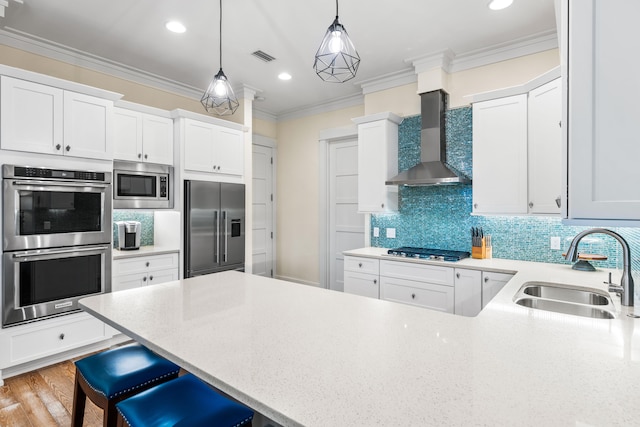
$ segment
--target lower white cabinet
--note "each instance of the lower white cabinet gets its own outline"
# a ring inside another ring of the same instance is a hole
[[[432,265],[383,260],[380,263],[380,298],[382,299],[414,305],[454,314],[454,268],[443,267]]]
[[[473,317],[478,315],[482,309],[482,272],[478,270],[461,269],[455,268],[455,308],[454,313],[458,315]]]
[[[113,260],[112,292],[167,282],[179,279],[179,259],[178,252],[164,254],[141,256]]]
[[[105,331],[105,323],[86,313],[77,313],[0,330],[0,370],[50,356],[111,338]]]
[[[506,284],[513,276],[513,274],[493,272],[488,272],[484,271],[482,274],[482,309],[486,306]]]
[[[344,263],[344,292],[379,299],[379,260],[372,258],[345,256]]]

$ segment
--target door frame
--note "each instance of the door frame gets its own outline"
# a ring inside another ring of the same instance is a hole
[[[273,271],[273,278],[278,278],[276,269],[277,265],[277,218],[277,183],[276,179],[277,175],[277,144],[275,139],[257,134],[252,134],[252,145],[257,145],[266,147],[272,149],[273,167],[271,168],[272,176],[271,175],[273,194],[272,213],[272,221],[273,239],[271,239],[272,251],[272,260],[271,267]]]
[[[330,263],[329,243],[330,237],[329,220],[330,210],[329,195],[329,150],[330,144],[347,139],[357,139],[358,134],[356,125],[351,125],[343,127],[335,128],[323,130],[319,132],[319,142],[318,146],[319,154],[319,214],[318,218],[319,228],[319,287],[329,289],[329,282],[328,267]],[[370,215],[365,213],[365,222],[364,226],[365,230],[365,247],[370,245],[370,237],[367,231],[370,227]]]

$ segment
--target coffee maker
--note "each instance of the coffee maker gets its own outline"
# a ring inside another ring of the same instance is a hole
[[[117,225],[118,235],[118,249],[123,250],[136,250],[140,248],[141,230],[141,223],[138,221],[118,221],[114,223]]]

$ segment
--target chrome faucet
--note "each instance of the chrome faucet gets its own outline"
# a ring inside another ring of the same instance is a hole
[[[610,230],[601,228],[594,228],[580,233],[574,237],[566,254],[565,259],[575,263],[578,257],[577,247],[582,238],[590,234],[606,234],[616,239],[622,247],[623,253],[623,272],[619,286],[613,285],[609,285],[609,292],[621,293],[621,304],[624,306],[634,306],[634,283],[631,272],[631,257],[629,245],[622,236]]]

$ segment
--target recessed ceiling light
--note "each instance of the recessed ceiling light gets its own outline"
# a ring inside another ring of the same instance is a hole
[[[492,0],[488,5],[490,9],[495,10],[500,10],[509,7],[513,2],[513,0]]]
[[[186,28],[181,22],[177,21],[170,21],[165,24],[165,27],[170,31],[176,33],[184,33],[186,30]]]
[[[284,80],[290,80],[292,77],[289,73],[283,72],[278,75],[278,77],[279,79]]]

